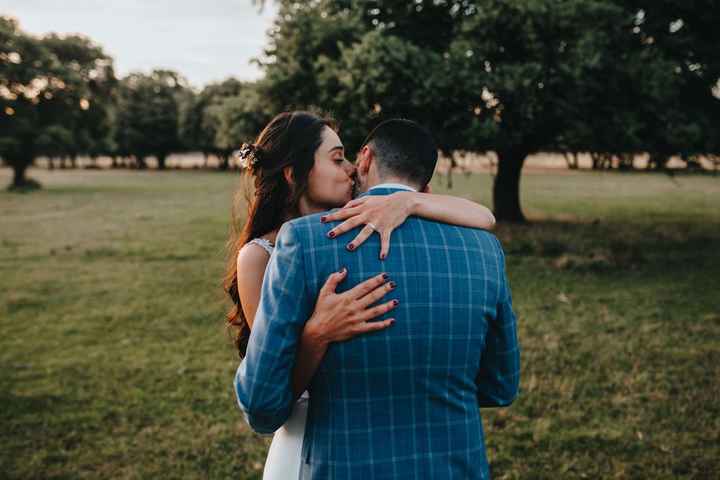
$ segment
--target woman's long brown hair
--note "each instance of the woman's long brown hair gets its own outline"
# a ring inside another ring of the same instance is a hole
[[[234,202],[232,213],[232,226],[227,248],[228,254],[226,271],[223,286],[233,303],[231,310],[226,315],[227,327],[234,331],[235,343],[241,358],[245,355],[250,332],[250,328],[242,310],[237,283],[237,257],[243,246],[253,239],[258,238],[280,228],[283,222],[301,215],[298,209],[300,199],[307,190],[309,173],[313,169],[315,152],[322,142],[322,132],[325,127],[335,128],[332,121],[309,112],[295,111],[281,113],[274,117],[261,132],[253,145],[257,162],[244,172],[254,178],[254,195],[247,197],[247,219],[241,229],[236,207],[239,202]],[[286,181],[283,171],[288,166],[292,168],[292,185]]]

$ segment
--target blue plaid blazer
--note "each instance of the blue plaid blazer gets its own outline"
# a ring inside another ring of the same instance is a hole
[[[390,328],[331,345],[309,387],[310,403],[303,449],[304,479],[378,479],[403,478],[481,479],[490,478],[479,407],[509,406],[519,391],[519,349],[502,247],[494,235],[484,230],[459,227],[412,217],[393,232],[390,255],[383,263],[379,259],[379,235],[374,235],[353,253],[344,247],[355,236],[352,232],[335,241],[325,235],[335,225],[320,223],[320,214],[295,219],[283,225],[265,274],[262,292],[246,355],[236,373],[235,386],[238,402],[251,428],[260,433],[272,433],[289,418],[293,405],[291,375],[301,330],[313,310],[319,290],[331,273],[347,266],[348,276],[337,291],[344,291],[375,275],[386,271],[398,286],[381,301],[397,298],[401,304],[382,318],[394,317],[396,321]],[[385,195],[397,190],[380,188],[366,194]]]

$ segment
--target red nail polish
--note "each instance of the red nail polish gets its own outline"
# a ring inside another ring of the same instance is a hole
[[[328,235],[330,238],[334,238],[335,236],[335,232],[331,231],[328,234]]]
[[[354,250],[355,246],[351,243],[347,245],[347,249],[351,251]]]
[[[320,219],[321,223],[324,223],[326,221],[327,217],[328,216],[322,216]]]
[[[396,288],[397,285],[396,282],[392,281],[390,282],[390,286],[392,289]]]
[[[397,306],[399,303],[399,301],[397,300],[393,300],[393,305]]]
[[[388,274],[384,273],[383,272],[382,277],[385,281],[386,280],[389,278]]]
[[[381,254],[380,256],[380,260],[384,260],[386,257],[386,255],[385,254]]]

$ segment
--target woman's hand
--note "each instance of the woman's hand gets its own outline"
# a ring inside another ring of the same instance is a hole
[[[386,195],[369,195],[350,201],[341,209],[325,216],[320,220],[324,222],[346,220],[328,233],[331,238],[335,238],[362,224],[366,225],[351,242],[347,244],[347,249],[353,251],[376,231],[380,234],[381,244],[380,259],[384,260],[389,253],[390,241],[393,230],[403,223],[414,211],[416,196],[415,192],[402,191]]]
[[[352,252],[376,231],[380,234],[381,240],[380,260],[384,260],[389,252],[391,233],[411,215],[449,224],[473,228],[490,229],[495,225],[495,217],[487,207],[465,198],[421,192],[401,191],[386,195],[368,195],[351,201],[342,208],[321,218],[322,222],[346,220],[328,232],[329,238],[334,238],[362,224],[366,225],[346,247]]]
[[[317,299],[314,312],[306,324],[303,334],[313,339],[316,346],[326,347],[330,342],[340,342],[361,334],[385,329],[394,323],[394,318],[373,322],[368,321],[380,316],[395,308],[399,303],[396,299],[376,306],[371,306],[396,287],[395,282],[389,281],[387,274],[381,274],[367,280],[348,291],[340,294],[335,293],[337,286],[347,277],[347,269],[343,268],[340,272],[333,273],[327,280],[321,290]]]

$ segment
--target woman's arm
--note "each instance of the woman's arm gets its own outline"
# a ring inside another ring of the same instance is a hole
[[[397,303],[390,301],[374,307],[369,307],[395,288],[395,282],[389,282],[387,275],[380,275],[371,278],[342,294],[335,293],[338,284],[344,280],[348,271],[344,269],[330,276],[320,291],[313,314],[306,323],[301,335],[292,376],[293,393],[295,400],[306,390],[331,342],[347,340],[357,335],[386,328],[393,323],[394,319],[367,323],[370,319],[380,316],[396,307]],[[269,255],[259,246],[250,244],[242,248],[237,260],[238,274],[238,291],[246,321],[251,328],[257,311],[265,269],[269,260]]]
[[[384,259],[389,251],[391,233],[411,215],[456,225],[476,228],[491,229],[495,224],[495,217],[487,207],[466,199],[454,196],[405,191],[401,191],[386,195],[368,195],[351,201],[341,209],[322,217],[323,222],[346,220],[327,234],[334,238],[362,224],[366,225],[346,247],[350,250],[354,250],[376,231],[381,235],[381,249],[380,258]]]
[[[406,201],[409,205],[410,215],[413,215],[450,224],[475,228],[490,229],[495,225],[495,218],[492,212],[485,206],[464,198],[446,195],[414,192],[394,192],[397,194],[408,197]]]

